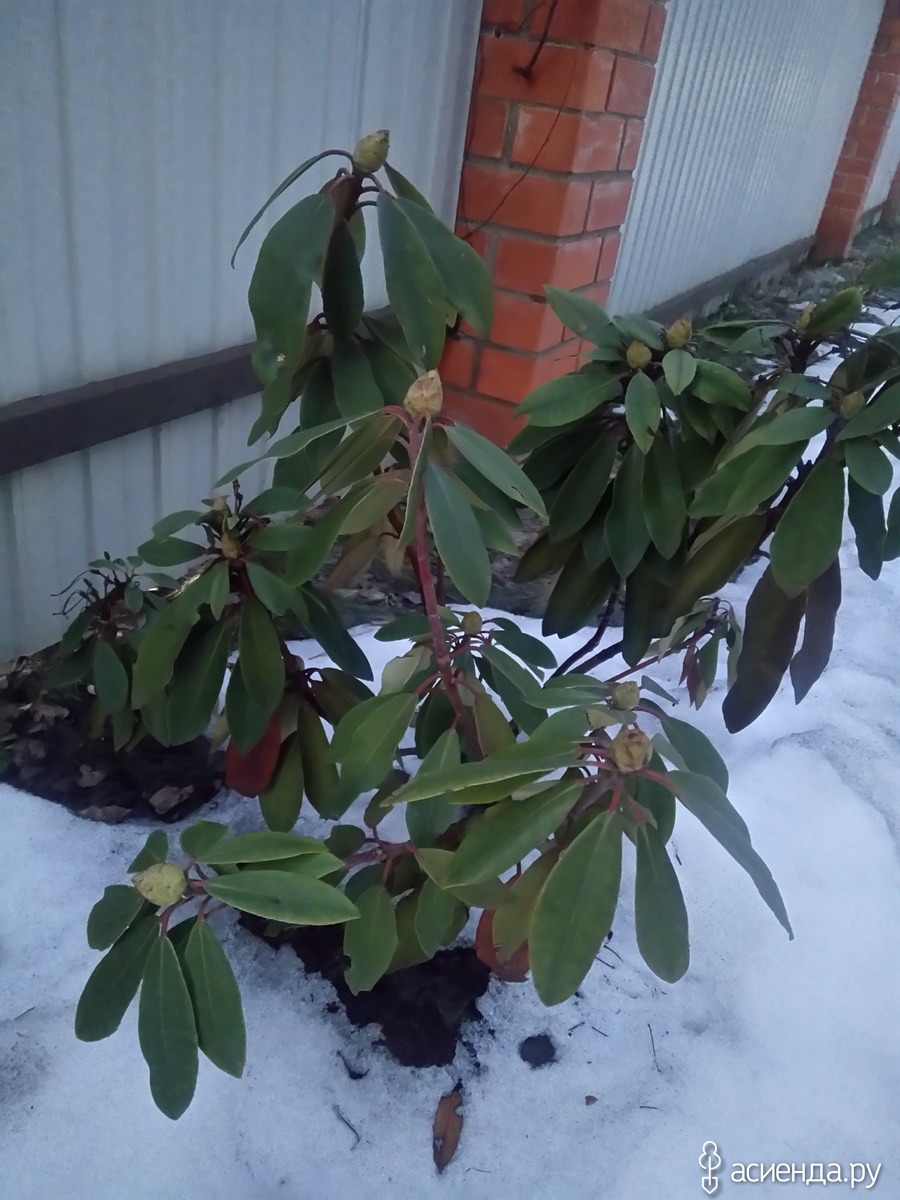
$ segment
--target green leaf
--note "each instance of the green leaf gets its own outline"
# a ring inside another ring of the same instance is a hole
[[[430,877],[425,882],[420,893],[415,915],[415,930],[417,939],[427,957],[432,958],[440,946],[444,944],[447,935],[458,915],[460,907],[460,901],[437,885]]]
[[[137,992],[148,956],[159,939],[159,924],[154,914],[148,914],[133,923],[94,968],[78,1001],[75,1019],[75,1034],[81,1041],[97,1041],[112,1035],[119,1026],[126,1011]]]
[[[727,791],[729,780],[727,767],[718,752],[706,736],[695,726],[675,718],[653,704],[652,709],[658,718],[669,741],[681,757],[688,770],[710,777],[723,791]]]
[[[275,615],[281,615],[297,606],[299,598],[295,587],[291,587],[285,580],[257,562],[249,561],[246,565],[247,573],[254,593],[258,599],[269,612]],[[310,527],[303,527],[308,531]]]
[[[93,676],[96,693],[100,702],[108,712],[116,712],[126,704],[128,697],[129,681],[128,674],[121,660],[110,643],[98,637],[94,644],[93,667]]]
[[[458,899],[468,906],[482,908],[496,908],[506,904],[510,899],[509,892],[499,880],[495,879],[481,883],[446,889]],[[416,857],[423,871],[441,888],[445,888],[444,882],[454,856],[452,852],[439,849],[416,849]]]
[[[882,390],[855,416],[851,419],[837,435],[835,441],[840,442],[855,438],[870,436],[900,421],[900,384]]]
[[[245,597],[241,607],[239,647],[241,673],[250,700],[263,712],[270,715],[278,705],[284,692],[285,680],[285,671],[279,638],[269,614],[260,602],[253,597]]]
[[[229,734],[237,750],[242,754],[247,754],[256,746],[262,737],[270,721],[271,713],[255,704],[248,694],[239,661],[232,669],[227,691],[225,708]]]
[[[168,710],[168,725],[172,744],[184,744],[203,734],[218,703],[227,666],[230,644],[230,632],[227,625],[219,624],[203,630],[192,630],[177,661],[170,690]]]
[[[321,881],[291,872],[274,870],[253,870],[208,881],[206,891],[215,898],[240,910],[288,924],[305,925],[326,925],[353,920],[358,917],[358,911],[343,893]]]
[[[477,883],[497,876],[519,862],[551,835],[569,813],[582,794],[581,779],[574,781],[564,781],[529,799],[501,801],[476,818],[470,824],[445,878],[445,887]]]
[[[827,429],[835,420],[835,414],[824,408],[799,408],[775,415],[773,419],[756,424],[733,448],[729,454],[729,460],[736,458],[757,446],[778,445],[789,445],[805,441]]]
[[[157,566],[170,566],[191,561],[209,552],[207,547],[181,538],[170,537],[160,540],[152,539],[139,545],[137,553],[145,564]]]
[[[540,426],[558,426],[583,418],[603,405],[621,395],[621,384],[617,378],[611,377],[605,371],[595,372],[586,369],[576,373],[563,376],[540,386],[518,405],[517,412],[520,416],[528,416],[530,424]]]
[[[221,842],[228,832],[228,826],[221,822],[202,820],[182,831],[180,838],[181,848],[185,855],[191,859],[201,861],[206,861],[206,855],[212,852],[215,846]]]
[[[544,853],[531,863],[521,876],[509,886],[510,901],[495,911],[492,928],[493,938],[500,961],[504,961],[513,955],[528,938],[535,905],[546,880],[556,861],[556,853]]]
[[[430,625],[427,616],[423,613],[403,614],[388,621],[377,630],[374,635],[375,640],[385,642],[412,639],[430,635]]]
[[[344,951],[351,960],[345,975],[346,983],[354,995],[370,990],[388,970],[398,945],[397,926],[392,898],[384,887],[376,885],[365,890],[356,900],[359,919],[348,924],[344,936]]]
[[[383,407],[384,400],[366,356],[357,341],[352,338],[337,342],[331,358],[331,365],[335,399],[340,413],[349,419],[375,412]]]
[[[738,732],[754,721],[766,708],[775,695],[791,661],[806,606],[806,593],[789,597],[779,588],[770,566],[760,578],[748,601],[742,647],[737,664],[737,676],[723,703],[723,715],[729,732]]]
[[[158,1108],[172,1120],[178,1119],[189,1106],[195,1091],[198,1072],[198,1037],[191,1000],[176,951],[168,938],[162,937],[157,940],[146,961],[142,982],[139,1006],[138,1029],[141,1050],[150,1072],[151,1095]]]
[[[708,404],[720,404],[745,410],[750,406],[751,398],[750,389],[743,379],[733,370],[721,364],[706,360],[696,360],[696,372],[690,388],[691,393]]]
[[[518,626],[515,621],[505,617],[495,617],[492,622],[497,628],[491,631],[492,639],[531,666],[552,670],[556,668],[557,661],[552,651],[539,639],[523,632]]]
[[[207,850],[204,862],[215,866],[268,862],[321,853],[325,845],[315,838],[284,832],[253,832],[219,840]]]
[[[661,420],[661,410],[659,396],[654,385],[643,371],[637,371],[628,383],[625,394],[625,415],[628,426],[639,449],[646,454],[652,445],[655,434]]]
[[[535,988],[542,1002],[549,1006],[561,1003],[573,995],[588,973],[611,927],[617,904],[621,877],[623,827],[619,814],[607,812],[595,817],[563,852],[550,874],[536,903],[530,929],[529,954]]]
[[[493,286],[490,272],[482,259],[470,245],[456,236],[436,215],[415,201],[401,198],[395,202],[415,228],[421,238],[439,276],[447,301],[463,316],[482,338],[488,339],[493,321]]]
[[[877,496],[882,496],[889,490],[893,479],[893,468],[890,460],[882,449],[869,441],[861,439],[845,442],[843,447],[845,459],[851,478],[861,487]]]
[[[156,829],[148,836],[142,849],[130,864],[127,870],[132,874],[143,870],[147,867],[167,860],[169,850],[168,835],[162,830]]]
[[[162,541],[189,525],[196,524],[204,517],[204,513],[194,510],[179,510],[163,518],[152,527],[153,538],[157,541]]]
[[[594,302],[579,294],[545,284],[544,292],[553,311],[567,329],[595,345],[621,345],[623,339],[605,311]]]
[[[886,535],[883,550],[884,561],[892,561],[900,556],[900,487],[893,494],[889,507],[886,525]]]
[[[861,487],[852,476],[848,481],[848,516],[855,533],[858,559],[860,567],[871,579],[878,580],[883,566],[886,531],[883,497]]]
[[[746,825],[718,786],[710,779],[690,772],[674,771],[670,775],[682,804],[700,821],[720,844],[750,876],[764,901],[793,940],[793,933],[781,895],[767,866],[753,849]]]
[[[797,373],[789,373],[780,377],[775,383],[775,390],[779,393],[797,396],[807,399],[827,399],[829,395],[829,386],[821,380]]]
[[[134,887],[126,885],[110,885],[105,888],[103,896],[92,908],[87,924],[87,940],[90,947],[96,950],[109,949],[130,926],[146,907],[144,899]]]
[[[302,802],[304,783],[302,754],[299,737],[295,734],[286,739],[282,746],[279,766],[269,789],[259,797],[261,811],[267,827],[272,831],[287,832],[293,828],[298,819]]]
[[[346,222],[339,222],[332,233],[325,260],[321,286],[323,310],[329,330],[338,340],[348,338],[356,328],[362,317],[364,309],[364,290],[360,264],[353,238]]]
[[[687,912],[678,879],[658,831],[646,822],[636,830],[635,922],[638,946],[643,959],[656,975],[667,982],[674,983],[683,977],[689,966],[690,955]]]
[[[637,447],[631,446],[625,456],[615,478],[612,505],[606,517],[604,526],[610,557],[619,575],[623,577],[630,575],[643,556],[649,542],[649,535],[642,512],[642,497],[644,458]]]
[[[674,395],[679,395],[693,382],[697,369],[697,360],[688,352],[682,349],[672,349],[665,354],[662,360],[662,366],[666,382]]]
[[[568,559],[547,603],[542,626],[543,635],[555,634],[566,637],[581,628],[600,611],[618,580],[617,570],[608,560],[595,567],[587,562],[582,548],[578,548]]]
[[[251,500],[244,503],[242,507],[242,513],[264,516],[270,516],[289,512],[298,515],[308,507],[308,500],[304,493],[298,489],[284,485],[268,487]]]
[[[802,643],[790,663],[790,672],[796,703],[800,703],[824,671],[829,661],[833,645],[836,617],[841,601],[841,573],[839,561],[835,560],[810,586],[807,599]],[[851,490],[851,512],[854,503]]]
[[[647,453],[642,476],[642,511],[647,530],[655,547],[664,558],[669,559],[676,554],[682,543],[687,512],[685,496],[676,458],[668,444],[662,437],[657,437]]]
[[[519,743],[483,761],[427,772],[420,770],[416,776],[394,794],[393,803],[398,804],[466,791],[488,784],[509,782],[520,779],[574,765],[577,758],[577,751],[574,741],[567,745],[550,740],[536,744]]]
[[[755,448],[739,458],[728,461],[701,483],[689,508],[689,515],[695,518],[723,515],[739,516],[751,513],[763,502],[776,495],[793,472],[805,448],[805,442],[797,442],[782,446]]]
[[[196,922],[189,936],[184,954],[184,972],[195,1016],[199,1049],[221,1070],[237,1078],[242,1076],[246,1058],[246,1033],[240,991],[229,961],[218,939],[205,920]]]
[[[134,708],[142,708],[166,687],[172,677],[176,661],[196,619],[196,614],[186,613],[176,601],[171,604],[154,618],[140,644],[133,669],[131,703]]]
[[[397,200],[382,192],[377,199],[378,222],[384,266],[386,288],[391,305],[415,360],[422,362],[426,369],[436,368],[443,349],[446,327],[444,288],[439,274],[415,225]]]
[[[329,195],[317,193],[305,198],[291,208],[276,222],[263,240],[251,280],[248,297],[257,337],[261,341],[268,341],[276,352],[291,356],[297,354],[305,340],[312,283],[321,277],[325,254],[333,227],[334,205]]]
[[[344,627],[333,605],[328,598],[308,583],[301,589],[304,603],[302,612],[297,612],[310,636],[317,641],[328,656],[338,667],[361,680],[371,680],[374,674],[364,652]]]
[[[531,481],[505,451],[464,425],[454,424],[446,428],[447,437],[463,457],[482,475],[514,501],[525,505],[541,516],[546,516],[546,509],[542,497]]]
[[[656,350],[663,349],[662,329],[660,323],[652,320],[642,314],[632,313],[616,315],[612,319],[613,323],[627,342],[637,340]]]
[[[491,569],[487,551],[481,536],[476,519],[458,484],[445,469],[429,462],[425,470],[424,492],[429,521],[437,550],[453,582],[467,600],[477,606],[483,606],[487,601],[491,584]]]
[[[405,815],[408,832],[413,845],[420,848],[433,846],[437,839],[453,822],[457,807],[446,801],[439,795],[408,806],[405,811]],[[455,729],[450,728],[442,733],[427,752],[420,766],[420,771],[439,770],[460,765],[461,755],[460,739]]]
[[[210,579],[209,604],[211,615],[215,621],[219,621],[227,602],[230,591],[230,573],[228,563],[224,561],[219,561],[209,571]]]
[[[611,436],[602,436],[590,444],[566,477],[558,491],[551,507],[549,520],[551,537],[555,541],[561,541],[582,529],[594,515],[607,488],[618,449],[618,438]]]
[[[414,202],[430,212],[434,211],[427,200],[422,194],[408,179],[389,163],[385,161],[384,169],[389,182],[398,197]]]
[[[647,810],[653,818],[659,835],[664,844],[668,842],[674,829],[676,814],[675,798],[669,789],[656,781],[633,773],[626,781],[626,787],[637,803]],[[650,769],[660,774],[666,774],[665,764],[658,753],[654,753],[649,765]]]
[[[350,780],[358,793],[378,786],[388,771],[418,703],[418,698],[415,694],[399,693],[372,698],[357,705],[349,711],[336,727],[331,745],[330,758],[341,765],[342,782]]]
[[[327,157],[335,156],[338,152],[331,150],[327,150],[309,158],[288,175],[269,197],[241,234],[231,258],[231,266],[233,267],[237,253],[250,233],[274,201],[280,197],[290,186],[315,164]]]
[[[796,596],[825,570],[837,556],[841,545],[844,508],[844,474],[842,465],[834,460],[823,460],[815,466],[791,501],[776,528],[770,548],[771,569],[780,588],[786,595]]]

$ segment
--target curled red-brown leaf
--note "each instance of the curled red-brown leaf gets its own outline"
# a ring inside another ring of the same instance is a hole
[[[227,748],[225,758],[225,780],[226,786],[248,797],[255,797],[266,791],[273,777],[279,756],[281,741],[281,722],[277,712],[271,719],[259,742],[247,754],[241,754],[232,741]]]
[[[461,1089],[459,1085],[452,1091],[444,1095],[439,1102],[435,1114],[433,1126],[433,1158],[439,1172],[443,1172],[454,1156],[458,1147],[464,1120],[458,1110],[462,1103]]]
[[[530,964],[527,940],[505,961],[500,960],[493,936],[493,921],[495,910],[484,910],[477,928],[475,945],[476,955],[503,982],[519,983],[527,981]]]

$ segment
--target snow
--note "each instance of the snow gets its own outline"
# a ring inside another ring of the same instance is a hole
[[[700,1194],[702,1143],[714,1139],[724,1160],[722,1191],[729,1195],[729,1163],[882,1163],[880,1196],[899,1194],[900,1044],[895,1031],[900,985],[900,809],[897,804],[900,692],[900,561],[888,564],[877,584],[858,571],[850,532],[841,553],[845,591],[831,666],[800,708],[785,687],[759,721],[733,738],[723,730],[720,679],[700,714],[690,714],[674,661],[653,672],[721,750],[732,772],[730,794],[782,889],[797,938],[790,943],[743,873],[687,812],[681,810],[673,839],[691,921],[692,965],[680,985],[663,985],[642,965],[633,937],[629,854],[614,937],[577,998],[545,1011],[529,986],[493,984],[480,1004],[485,1021],[468,1029],[453,1068],[415,1071],[398,1066],[373,1044],[378,1031],[354,1029],[340,1012],[329,1015],[330,984],[304,975],[289,948],[276,953],[227,922],[220,927],[242,986],[250,1041],[245,1079],[236,1082],[203,1062],[195,1101],[182,1120],[172,1124],[153,1107],[136,1038],[135,1005],[114,1037],[95,1046],[77,1042],[72,1029],[76,999],[97,957],[85,944],[85,917],[106,883],[119,882],[148,829],[81,822],[59,807],[0,784],[4,835],[0,855],[0,1163],[6,1194],[17,1199],[147,1200],[201,1194],[208,1200],[454,1198],[687,1200]],[[438,1098],[462,1080],[465,1124],[458,1153],[442,1177],[431,1161],[431,1123]],[[532,1071],[516,1053],[522,1037],[547,1032],[557,1046],[558,1063]],[[254,827],[255,805],[226,795],[201,814]],[[357,631],[376,671],[406,646],[377,643],[370,629]],[[740,611],[759,572],[750,568],[728,594]],[[585,639],[549,640],[560,661]],[[338,1055],[369,1074],[351,1082]],[[521,619],[523,628],[540,636],[538,622]],[[616,659],[605,667],[607,678],[623,668]],[[312,664],[317,652],[307,644],[300,653]]]

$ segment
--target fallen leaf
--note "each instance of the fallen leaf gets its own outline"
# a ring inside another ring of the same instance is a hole
[[[92,805],[80,811],[79,815],[85,819],[111,824],[119,823],[130,815],[130,809],[118,806],[104,806]]]
[[[585,1095],[585,1105],[590,1106],[598,1102],[598,1098],[593,1095]]]
[[[521,983],[527,981],[530,963],[528,945],[527,941],[504,962],[499,959],[493,936],[493,924],[494,910],[485,910],[478,924],[475,943],[476,955],[501,981],[512,983]]]
[[[193,785],[189,785],[183,788],[177,788],[171,785],[160,788],[148,798],[148,802],[158,814],[162,815],[175,807],[193,793]]]
[[[77,785],[83,788],[90,788],[96,786],[106,777],[105,772],[90,767],[89,765],[83,763],[79,765],[77,780]]]
[[[453,1091],[442,1096],[436,1109],[433,1126],[433,1157],[439,1173],[443,1172],[454,1156],[458,1147],[464,1120],[458,1110],[462,1103],[461,1089],[458,1084]]]

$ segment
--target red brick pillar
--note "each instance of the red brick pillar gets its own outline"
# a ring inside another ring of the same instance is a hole
[[[846,256],[859,227],[865,201],[893,115],[900,91],[900,0],[885,0],[884,12],[874,42],[819,224],[813,257],[819,260]]]
[[[512,410],[534,387],[575,367],[579,346],[564,330],[543,297],[545,283],[571,289],[604,303],[608,297],[665,21],[665,6],[661,0],[556,0],[485,0],[459,203],[458,234],[469,239],[491,267],[496,288],[494,326],[488,344],[465,333],[450,341],[441,366],[448,410],[503,444],[518,427]]]

